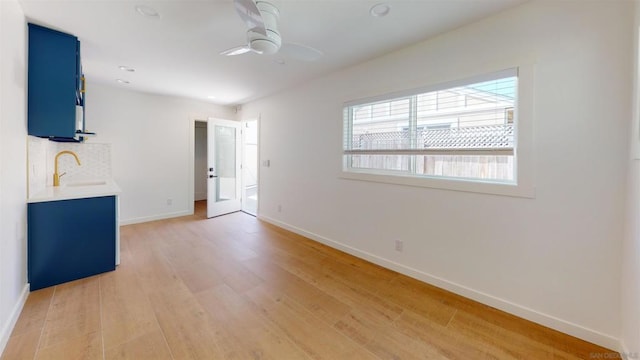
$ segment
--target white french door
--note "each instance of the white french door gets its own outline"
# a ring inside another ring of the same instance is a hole
[[[207,188],[207,218],[223,215],[241,210],[241,122],[217,119],[208,119],[207,144],[208,179]]]

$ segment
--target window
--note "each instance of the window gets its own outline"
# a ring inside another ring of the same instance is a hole
[[[517,183],[517,166],[516,151],[518,116],[518,69],[511,69],[468,80],[436,86],[429,89],[385,96],[372,100],[348,104],[344,109],[343,152],[343,172],[431,179],[460,180],[470,182],[487,182],[513,185]]]

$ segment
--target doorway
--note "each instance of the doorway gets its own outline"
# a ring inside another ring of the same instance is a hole
[[[258,121],[255,119],[242,121],[242,152],[243,156],[242,171],[242,210],[247,213],[257,217],[258,209],[258,125]]]
[[[242,122],[209,118],[209,120],[193,120],[193,184],[194,214],[205,217],[212,217],[238,211],[243,211],[257,217],[258,207],[258,120],[250,120]]]
[[[207,122],[198,120],[195,122],[194,145],[194,201],[201,204],[207,200]]]

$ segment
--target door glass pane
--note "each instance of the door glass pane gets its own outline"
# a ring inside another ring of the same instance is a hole
[[[217,125],[215,127],[215,162],[217,179],[216,184],[216,202],[236,199],[236,128]]]

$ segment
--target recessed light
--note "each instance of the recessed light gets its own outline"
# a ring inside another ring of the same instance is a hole
[[[216,96],[210,95],[206,97],[209,99],[213,99],[211,100],[216,99]]]
[[[154,18],[156,19],[160,17],[160,15],[158,11],[153,8],[149,6],[143,5],[138,5],[134,7],[136,11],[143,16],[150,18]]]
[[[117,82],[123,84],[129,84],[130,82],[126,80],[122,79],[116,79]]]
[[[385,3],[380,3],[371,7],[369,12],[371,16],[376,17],[383,17],[389,14],[389,13],[391,9],[390,5],[389,5]]]
[[[284,65],[286,63],[284,59],[279,58],[279,59],[274,60],[277,64],[282,65]]]
[[[130,67],[121,65],[120,67],[119,65],[119,69],[123,71],[132,72],[136,71],[135,70],[135,69]]]

